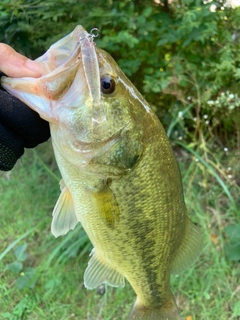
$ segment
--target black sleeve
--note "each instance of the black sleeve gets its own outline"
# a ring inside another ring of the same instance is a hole
[[[8,171],[12,169],[16,162],[24,153],[24,148],[32,148],[49,139],[50,136],[49,123],[42,119],[40,117],[37,113],[32,110],[22,102],[8,93],[0,86],[0,170]],[[0,73],[0,78],[5,74]]]

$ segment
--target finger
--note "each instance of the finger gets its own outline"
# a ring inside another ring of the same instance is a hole
[[[18,53],[12,48],[8,45],[3,43],[0,43],[0,71],[4,72],[7,76],[14,77],[39,77],[43,74],[43,70],[40,64],[40,63],[33,61],[22,55]]]

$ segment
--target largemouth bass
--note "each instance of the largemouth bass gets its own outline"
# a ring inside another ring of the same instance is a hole
[[[23,101],[50,123],[52,142],[56,159],[62,176],[61,187],[61,194],[54,209],[51,230],[56,237],[65,234],[80,222],[87,233],[94,247],[84,277],[84,283],[87,289],[93,289],[104,283],[116,287],[122,287],[127,279],[138,296],[128,319],[145,320],[180,319],[178,309],[170,289],[170,274],[181,272],[191,265],[200,252],[202,245],[202,238],[198,229],[188,217],[183,192],[180,172],[169,141],[159,120],[147,103],[131,82],[127,79],[111,56],[104,51],[96,47],[92,34],[87,33],[83,27],[78,26],[73,32],[56,43],[41,57],[37,59],[45,68],[46,74],[39,78],[4,78],[2,82],[5,89]]]

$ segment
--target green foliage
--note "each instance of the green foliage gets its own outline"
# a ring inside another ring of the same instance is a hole
[[[160,4],[150,1],[82,0],[2,0],[0,4],[0,41],[8,43],[18,51],[34,59],[44,53],[50,45],[73,30],[78,23],[90,31],[94,27],[100,28],[100,34],[96,41],[98,46],[109,52],[147,100],[167,129],[167,133],[174,142],[182,171],[187,204],[193,220],[201,224],[206,244],[202,257],[197,261],[197,267],[172,280],[183,316],[199,319],[232,319],[240,316],[239,293],[239,214],[240,170],[239,166],[240,148],[240,98],[239,91],[240,69],[240,8],[228,8],[223,1],[177,0],[170,3],[162,0]],[[87,263],[86,255],[90,252],[91,246],[84,231],[79,227],[62,238],[53,239],[49,230],[52,208],[59,192],[57,187],[58,175],[52,161],[45,157],[41,148],[41,159],[34,151],[29,159],[24,157],[23,165],[15,175],[2,178],[0,186],[4,199],[1,209],[3,213],[3,230],[0,241],[6,247],[0,253],[0,262],[4,257],[3,280],[0,284],[4,301],[3,318],[14,320],[28,318],[35,319],[87,319],[125,319],[133,302],[132,290],[111,290],[102,298],[83,289],[82,275]],[[12,291],[11,286],[18,278],[38,280],[36,285],[30,289],[31,281],[23,282]],[[30,264],[22,243],[23,238],[28,243],[35,262]],[[19,218],[12,222],[9,211]],[[33,268],[37,273],[32,275],[27,268]],[[29,227],[21,221],[29,221]],[[20,185],[26,188],[21,191]]]
[[[45,262],[44,267],[47,268],[54,262],[57,265],[61,263],[66,263],[69,259],[76,258],[76,257],[80,258],[84,256],[84,254],[89,253],[92,247],[92,246],[85,232],[82,227],[79,225],[74,229],[74,231],[69,232],[54,249],[49,255]]]
[[[238,105],[238,82],[240,78],[240,45],[239,41],[240,15],[240,8],[233,8],[227,7],[224,1],[202,1],[178,0],[171,3],[162,0],[159,4],[153,1],[121,1],[109,0],[91,1],[58,0],[56,6],[56,1],[50,0],[3,0],[0,5],[0,41],[8,43],[17,50],[29,56],[36,57],[42,54],[51,44],[71,31],[78,24],[82,24],[88,31],[97,26],[100,30],[100,37],[96,40],[98,45],[112,54],[123,70],[143,94],[154,109],[165,121],[166,127],[169,120],[169,113],[174,119],[176,110],[182,110],[189,106],[188,119],[183,136],[192,138],[191,133],[195,131],[195,137],[202,131],[206,132],[210,140],[215,133],[222,133],[221,138],[227,138],[238,131],[240,114]],[[217,102],[222,95],[232,95],[231,101],[225,99],[220,110]],[[206,126],[203,117],[208,114],[208,122]]]
[[[18,278],[16,280],[15,285],[17,289],[33,288],[35,284],[36,280],[36,271],[35,269],[31,267],[27,267],[25,261],[26,263],[27,257],[28,257],[26,252],[27,246],[26,242],[25,244],[15,247],[14,251],[15,259],[14,261],[6,265],[6,270],[9,270],[17,274]]]
[[[225,249],[225,253],[228,259],[232,260],[233,261],[240,261],[240,224],[236,224],[234,225],[230,225],[225,228],[225,232],[228,238],[228,241],[226,242]]]
[[[240,301],[236,302],[236,304],[234,306],[234,316],[240,316]]]

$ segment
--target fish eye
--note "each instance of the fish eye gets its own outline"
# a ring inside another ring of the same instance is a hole
[[[115,80],[113,79],[109,76],[104,76],[102,77],[101,77],[100,81],[101,85],[101,89],[102,93],[106,94],[110,94],[114,92],[115,90]]]

